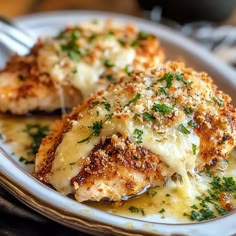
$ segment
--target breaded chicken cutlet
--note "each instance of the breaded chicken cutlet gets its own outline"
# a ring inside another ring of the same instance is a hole
[[[73,27],[68,27],[55,37],[41,40],[34,46],[28,55],[24,56],[13,56],[2,71],[0,71],[0,111],[3,112],[9,111],[14,114],[24,114],[36,110],[50,112],[64,107],[71,108],[86,98],[92,93],[105,88],[110,84],[115,82],[123,75],[128,74],[135,69],[142,69],[160,64],[164,59],[164,55],[163,51],[160,47],[158,39],[154,35],[139,31],[135,26],[128,24],[124,25],[110,20],[104,21],[97,21],[82,23]]]
[[[187,68],[182,63],[170,62],[155,69],[149,69],[142,72],[136,72],[123,78],[121,82],[97,93],[82,104],[76,107],[71,114],[58,121],[54,131],[43,140],[36,158],[35,172],[38,179],[51,186],[63,194],[73,194],[78,202],[103,200],[118,201],[124,200],[131,196],[135,196],[147,188],[156,186],[160,183],[164,183],[167,179],[177,175],[181,180],[183,190],[187,196],[194,195],[191,179],[198,175],[205,167],[210,168],[228,157],[236,142],[236,112],[230,103],[230,97],[217,89],[212,80],[206,73],[199,73]]]

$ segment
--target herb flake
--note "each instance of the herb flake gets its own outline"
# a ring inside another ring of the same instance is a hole
[[[152,107],[152,111],[153,110],[157,112],[157,111],[159,112],[164,116],[169,113],[172,113],[173,111],[173,107],[168,106],[164,104],[160,104],[154,103]]]
[[[182,124],[180,124],[177,128],[181,133],[186,134],[190,134],[190,131]]]
[[[133,133],[133,137],[136,139],[136,143],[139,144],[143,143],[142,142],[142,139],[143,131],[139,129],[136,128]]]
[[[32,141],[32,145],[31,143],[30,150],[29,149],[28,154],[33,154],[35,155],[37,153],[42,140],[49,132],[50,131],[48,126],[43,126],[39,124],[35,124],[31,125],[32,124],[27,124],[25,129],[24,132],[26,132],[31,139]]]
[[[155,117],[151,114],[147,112],[144,112],[143,115],[144,120],[149,121],[154,121],[155,119]]]

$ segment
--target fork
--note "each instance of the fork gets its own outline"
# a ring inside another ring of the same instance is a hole
[[[15,23],[9,19],[5,17],[0,15],[0,44],[1,44],[6,47],[10,51],[18,53],[19,55],[23,55],[26,54],[35,43],[35,41],[34,37],[20,26]]]

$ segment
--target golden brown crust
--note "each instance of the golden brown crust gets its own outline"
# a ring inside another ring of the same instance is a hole
[[[0,111],[4,112],[9,111],[16,114],[23,114],[27,113],[31,111],[39,110],[48,111],[53,111],[62,107],[60,99],[64,99],[65,107],[71,107],[77,104],[81,101],[81,95],[79,91],[71,86],[67,85],[60,86],[61,91],[58,90],[48,74],[40,71],[38,67],[37,60],[38,52],[42,46],[42,42],[39,41],[32,49],[28,55],[24,56],[14,55],[3,70],[0,73]],[[58,94],[61,93],[62,95]]]
[[[43,139],[39,149],[37,155],[35,163],[35,171],[37,178],[46,183],[48,183],[48,173],[50,173],[52,167],[52,163],[55,157],[55,152],[58,146],[61,142],[65,133],[71,128],[71,124],[70,121],[72,120],[76,120],[76,119],[78,115],[89,103],[91,99],[88,99],[82,104],[74,108],[72,112],[68,115],[64,115],[64,117],[60,120],[55,121],[55,125],[52,133],[48,135]]]
[[[118,81],[120,77],[134,69],[142,69],[148,66],[154,66],[164,61],[164,52],[160,47],[158,39],[153,35],[145,33],[140,33],[135,26],[118,24],[112,20],[108,19],[99,23],[86,22],[80,25],[69,27],[63,31],[56,37],[38,41],[27,56],[13,56],[2,71],[0,71],[0,111],[4,112],[9,111],[16,114],[24,114],[28,112],[36,110],[51,111],[65,107],[71,108],[76,105],[92,93],[104,88],[110,84]]]
[[[91,97],[81,105],[75,107],[70,115],[64,117],[52,134],[45,138],[36,159],[36,175],[46,183],[51,183],[49,176],[58,171],[58,166],[52,170],[55,151],[63,142],[65,134],[80,132],[82,128],[90,131],[94,121],[100,122],[105,130],[115,130],[106,136],[106,133],[100,136],[101,129],[96,135],[91,135],[92,140],[98,137],[98,141],[85,156],[75,153],[71,153],[81,159],[78,164],[82,167],[70,179],[70,186],[78,201],[93,200],[98,201],[104,196],[117,202],[124,196],[136,193],[149,184],[153,185],[176,173],[182,175],[179,166],[187,172],[213,165],[219,160],[226,158],[236,143],[236,111],[230,103],[230,97],[218,90],[206,73],[199,73],[187,68],[181,63],[170,62],[156,69],[151,69],[144,72],[137,72],[128,77],[124,77],[120,82],[101,91]],[[68,140],[75,143],[73,147],[78,148],[82,140],[87,137],[88,132],[78,140]],[[116,128],[120,123],[124,126],[117,132]],[[148,147],[152,148],[161,154],[154,153]],[[182,160],[186,165],[178,165]],[[173,151],[168,149],[176,150],[176,154],[172,155]],[[114,189],[121,189],[118,194]],[[90,142],[89,138],[82,142]],[[161,147],[167,147],[164,151]],[[114,183],[116,187],[112,187]]]
[[[160,163],[159,157],[148,150],[132,143],[130,141],[127,137],[123,137],[119,134],[115,134],[110,138],[108,138],[96,145],[90,153],[88,157],[84,159],[84,164],[83,168],[78,175],[71,179],[72,186],[76,182],[80,185],[86,184],[87,185],[91,185],[96,179],[101,177],[108,180],[115,176],[117,174],[117,170],[119,166],[123,166],[125,168],[130,169],[130,171],[135,170],[146,174],[148,179],[155,178],[162,180],[164,179],[163,173],[161,172]]]

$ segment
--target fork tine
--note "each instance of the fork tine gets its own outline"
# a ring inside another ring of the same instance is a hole
[[[15,28],[12,26],[8,25],[3,22],[0,21],[0,31],[6,34],[10,37],[14,39],[24,45],[26,46],[24,47],[31,48],[33,46],[34,42],[34,40],[30,37],[24,33],[19,30],[20,29]]]
[[[10,51],[18,53],[19,55],[23,55],[27,53],[29,50],[29,48],[24,45],[20,43],[14,39],[10,37],[6,34],[2,32],[0,32],[0,44],[1,44],[10,50]]]

